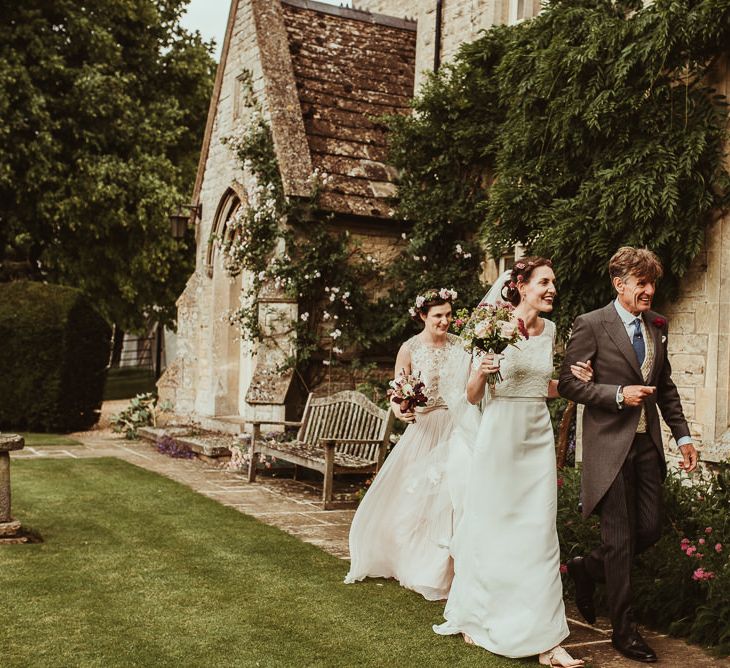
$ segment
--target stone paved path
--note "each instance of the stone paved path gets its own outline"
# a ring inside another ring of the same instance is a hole
[[[281,529],[342,559],[348,559],[348,533],[354,510],[322,511],[318,503],[321,492],[311,485],[291,480],[260,476],[255,484],[248,483],[242,475],[196,460],[174,459],[158,453],[149,443],[127,441],[107,430],[101,430],[72,435],[82,445],[66,447],[59,446],[29,447],[12,455],[13,459],[115,457],[175,480],[212,499]],[[627,668],[639,665],[618,655],[610,646],[610,627],[606,619],[599,619],[594,627],[583,623],[573,605],[567,602],[571,635],[564,644],[574,656],[585,658],[594,668]],[[660,657],[659,665],[675,668],[716,666],[730,668],[730,660],[713,658],[702,650],[679,640],[645,630],[645,635]],[[347,569],[343,563],[343,577]]]

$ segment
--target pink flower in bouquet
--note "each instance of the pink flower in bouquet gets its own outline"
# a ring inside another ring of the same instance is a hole
[[[461,332],[461,336],[464,341],[464,346],[467,351],[473,354],[475,350],[481,353],[499,355],[510,345],[517,347],[518,342],[529,337],[523,322],[514,317],[514,307],[509,303],[500,301],[495,304],[481,304],[472,311],[465,326]],[[502,380],[501,374],[497,372],[488,376],[487,380],[491,387]]]
[[[500,322],[500,333],[506,338],[511,338],[515,333],[518,329],[516,322],[508,321],[510,322]]]
[[[524,320],[518,317],[517,322],[518,329],[520,333],[525,340],[529,339],[529,333],[526,327]]]
[[[486,320],[482,320],[484,321],[477,322],[474,327],[474,335],[479,338],[486,338],[493,332],[492,323]]]

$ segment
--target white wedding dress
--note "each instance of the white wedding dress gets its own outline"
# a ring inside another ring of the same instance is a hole
[[[544,319],[544,332],[506,350],[501,365],[502,380],[487,397],[474,448],[463,501],[463,516],[456,528],[451,545],[455,573],[444,614],[446,622],[433,629],[443,635],[466,633],[479,645],[496,654],[511,657],[527,657],[552,649],[568,636],[559,570],[560,556],[556,527],[557,481],[553,432],[545,398],[553,367],[554,323]]]
[[[460,381],[453,382],[464,387],[468,373],[469,358],[464,352],[459,338],[449,333],[446,345],[441,347],[425,345],[417,335],[405,342],[411,353],[411,372],[420,373],[428,392],[428,406],[416,409],[416,422],[409,425],[388,457],[359,506],[352,522],[349,538],[351,565],[344,582],[350,584],[368,577],[396,578],[402,586],[415,591],[430,600],[442,600],[447,597],[453,574],[449,545],[453,531],[454,505],[453,493],[462,488],[466,473],[463,466],[449,464],[449,439],[452,429],[451,412],[440,392],[440,374],[447,361],[461,360],[460,371],[452,366],[449,370],[452,375],[461,375]]]

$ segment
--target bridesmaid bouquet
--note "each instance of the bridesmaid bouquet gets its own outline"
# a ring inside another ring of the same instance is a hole
[[[389,383],[391,389],[388,392],[391,398],[391,402],[396,403],[404,414],[412,411],[417,407],[426,405],[428,398],[426,392],[425,384],[421,379],[420,372],[414,375],[410,374],[406,374],[405,369],[401,369],[401,374]]]
[[[514,307],[506,302],[499,301],[495,305],[489,304],[480,304],[470,314],[460,311],[456,317],[465,323],[460,333],[465,349],[472,355],[476,349],[478,356],[485,354],[501,355],[506,348],[511,345],[517,347],[519,341],[528,339],[529,335],[523,320],[514,316]],[[497,372],[489,375],[487,381],[491,387],[502,380],[501,372]]]

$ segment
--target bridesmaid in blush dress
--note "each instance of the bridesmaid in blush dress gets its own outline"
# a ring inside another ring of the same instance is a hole
[[[447,289],[431,289],[418,297],[410,314],[423,325],[423,330],[402,344],[396,359],[395,373],[420,374],[426,388],[429,403],[411,413],[402,413],[397,404],[392,404],[396,416],[408,425],[365,495],[354,517],[349,536],[351,566],[344,582],[350,584],[368,577],[394,578],[404,587],[416,591],[430,601],[447,598],[453,573],[449,547],[452,531],[453,506],[443,466],[437,466],[434,458],[437,452],[443,452],[452,424],[448,408],[439,391],[440,368],[460,344],[460,339],[448,332],[452,317],[452,302],[457,293]],[[469,359],[467,353],[462,386],[467,382]]]

